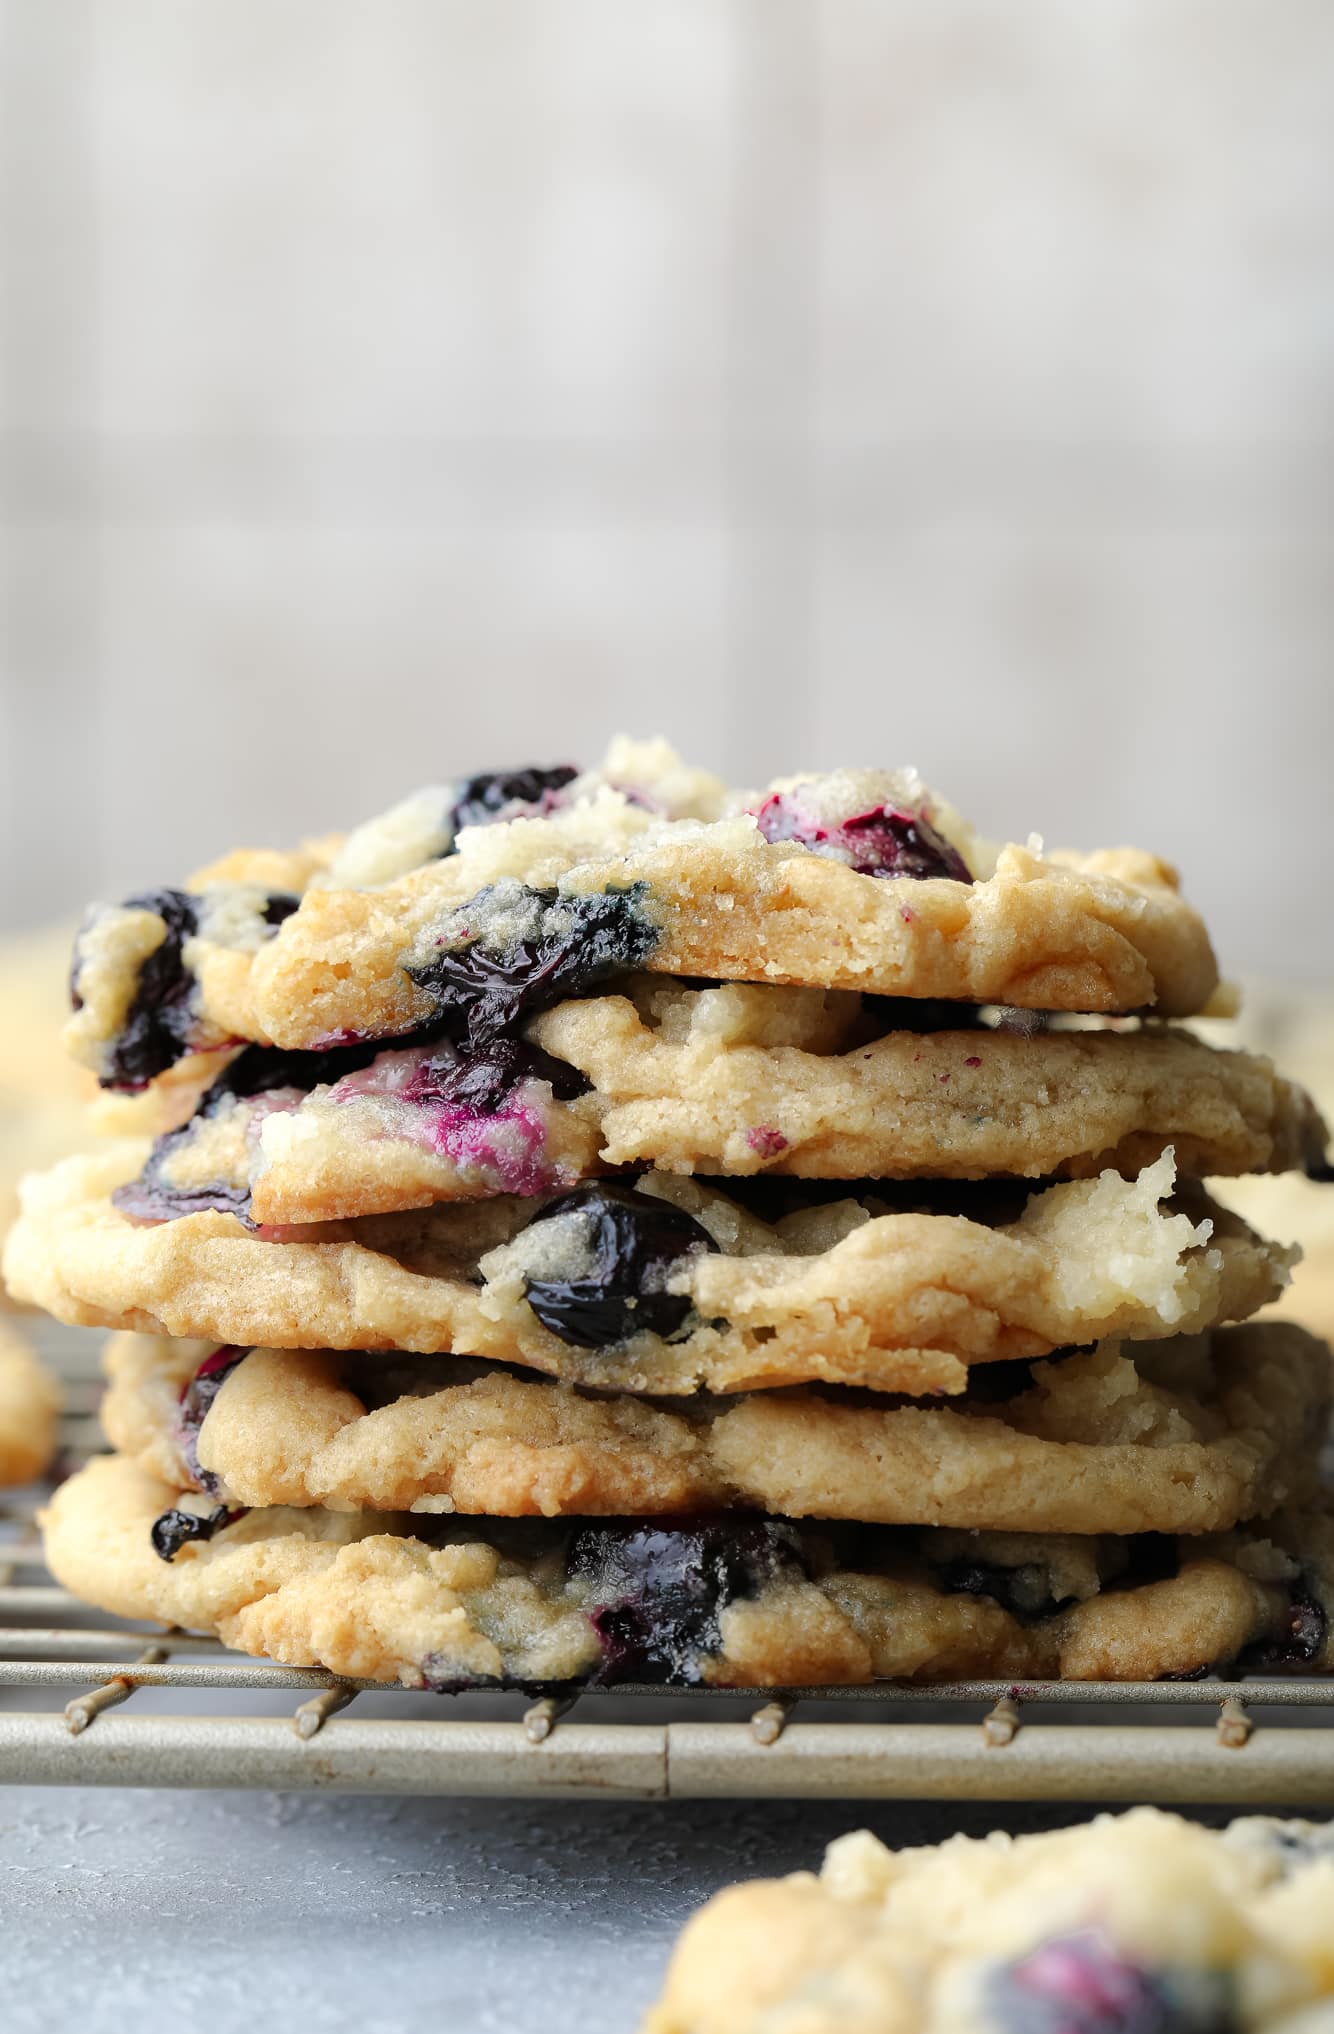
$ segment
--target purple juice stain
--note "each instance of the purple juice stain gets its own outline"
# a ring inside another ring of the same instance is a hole
[[[973,878],[962,856],[924,815],[885,804],[829,826],[803,810],[798,795],[780,791],[767,798],[755,814],[758,830],[771,842],[794,841],[818,853],[844,861],[858,873],[885,878],[946,879],[972,884]]]
[[[1116,1952],[1100,1935],[1091,1932],[1053,1939],[994,1973],[987,1988],[986,2004],[1004,2034],[1240,2034],[1227,1973],[1183,1968],[1151,1972]]]

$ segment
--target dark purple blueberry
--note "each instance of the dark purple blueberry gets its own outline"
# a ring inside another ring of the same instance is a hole
[[[511,815],[509,809],[517,806],[547,809],[554,801],[553,797],[580,774],[574,766],[562,765],[547,768],[533,767],[508,771],[479,773],[460,782],[450,817],[450,830],[455,833],[467,826],[484,825]]]
[[[937,1579],[944,1592],[987,1597],[1023,1623],[1039,1621],[1055,1614],[1070,1598],[1057,1599],[1051,1592],[1046,1571],[1039,1565],[1033,1564],[1005,1567],[980,1560],[961,1559],[948,1564],[937,1571]]]
[[[156,949],[141,962],[135,987],[122,1028],[106,1049],[104,1065],[99,1077],[102,1087],[138,1090],[196,1048],[195,976],[185,961],[185,946],[199,931],[200,898],[178,890],[160,890],[130,897],[123,908],[152,912],[162,920],[166,934]],[[274,928],[299,905],[299,898],[276,892],[265,900],[260,913],[264,923]],[[80,967],[77,956],[71,976],[71,1002],[76,1009],[81,1008]]]
[[[183,891],[161,890],[127,898],[124,908],[152,912],[162,920],[166,934],[158,946],[140,965],[137,982],[120,1032],[110,1044],[100,1082],[103,1087],[141,1088],[188,1052],[193,1019],[194,975],[184,964],[184,945],[197,932],[197,900]],[[72,1001],[79,1007],[77,962],[72,982]]]
[[[402,1100],[415,1105],[443,1105],[465,1108],[483,1116],[499,1111],[515,1089],[526,1079],[547,1080],[556,1098],[565,1102],[589,1091],[589,1082],[578,1070],[528,1042],[504,1036],[483,1041],[478,1047],[425,1060],[402,1089]]]
[[[798,797],[776,792],[761,805],[755,816],[758,828],[768,841],[796,841],[815,852],[848,859],[856,872],[877,877],[942,878],[968,883],[974,880],[961,855],[922,813],[902,811],[886,803],[829,827],[804,814]]]
[[[217,1479],[199,1466],[198,1441],[203,1422],[225,1380],[250,1352],[248,1348],[226,1345],[204,1360],[182,1390],[177,1421],[177,1439],[184,1459],[195,1484],[211,1494],[217,1495]]]
[[[1323,1184],[1334,1183],[1334,1163],[1324,1154],[1310,1158],[1305,1167],[1306,1177],[1314,1183]]]
[[[1304,1576],[1293,1585],[1283,1631],[1279,1636],[1258,1642],[1245,1650],[1237,1663],[1241,1672],[1299,1672],[1312,1666],[1322,1652],[1328,1633],[1328,1614],[1311,1577]]]
[[[209,1513],[201,1515],[179,1508],[167,1509],[155,1519],[150,1530],[153,1549],[162,1560],[170,1562],[188,1542],[209,1540],[217,1531],[241,1517],[243,1511],[220,1505]]]
[[[567,1551],[567,1572],[589,1582],[585,1609],[603,1646],[603,1659],[592,1679],[605,1684],[628,1681],[694,1686],[702,1682],[707,1661],[721,1650],[720,1613],[735,1600],[754,1597],[772,1580],[805,1575],[800,1538],[796,1529],[780,1521],[734,1517],[697,1519],[669,1525],[646,1521],[588,1524],[574,1534]]]
[[[667,1339],[681,1330],[692,1310],[689,1296],[664,1291],[665,1280],[690,1252],[719,1249],[707,1230],[691,1216],[667,1203],[606,1181],[581,1187],[547,1204],[536,1219],[537,1224],[559,1217],[578,1217],[583,1249],[590,1267],[587,1276],[571,1280],[526,1278],[525,1297],[540,1321],[563,1342],[591,1349],[608,1348],[643,1330]]]
[[[1180,1968],[1150,1972],[1117,1953],[1100,1935],[1089,1933],[1054,1939],[994,1972],[986,1988],[986,2005],[1005,2034],[1239,2034],[1230,1977],[1223,1971]]]
[[[521,895],[541,909],[544,921],[535,936],[515,940],[505,952],[492,951],[476,936],[464,936],[440,948],[431,960],[406,971],[433,999],[440,1018],[454,1034],[464,1033],[474,1048],[497,1034],[512,1029],[521,1018],[547,1008],[568,997],[582,996],[609,977],[643,965],[658,943],[659,932],[645,909],[649,886],[638,882],[625,888],[563,898],[555,889],[525,889]],[[488,887],[455,917],[475,909],[484,918],[495,892]]]

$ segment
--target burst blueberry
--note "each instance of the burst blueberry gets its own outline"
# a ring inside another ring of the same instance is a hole
[[[879,877],[940,878],[969,883],[973,878],[962,856],[923,813],[899,809],[887,803],[828,825],[805,811],[796,795],[777,792],[764,801],[755,815],[758,828],[768,841],[795,841],[817,853],[844,861],[858,873]]]
[[[563,1342],[586,1348],[609,1348],[642,1331],[668,1339],[681,1331],[691,1312],[690,1297],[665,1290],[667,1279],[693,1253],[719,1249],[707,1230],[690,1215],[668,1203],[608,1182],[582,1186],[548,1204],[530,1227],[558,1220],[578,1225],[574,1246],[585,1269],[571,1278],[526,1278],[525,1297],[540,1321]]]
[[[660,935],[647,911],[648,885],[636,883],[624,888],[564,897],[558,891],[511,884],[483,889],[451,921],[467,928],[441,945],[431,959],[406,971],[434,1000],[439,1021],[454,1035],[465,1035],[473,1048],[512,1028],[522,1019],[568,998],[582,996],[610,977],[644,965]],[[497,944],[482,936],[482,930],[499,921],[524,928]]]
[[[781,1522],[763,1519],[701,1517],[668,1526],[649,1521],[589,1524],[575,1533],[567,1550],[567,1572],[585,1584],[584,1607],[603,1647],[602,1662],[594,1678],[607,1683],[629,1680],[695,1686],[705,1679],[708,1663],[722,1651],[721,1614],[730,1603],[755,1596],[775,1578],[800,1579],[805,1573],[797,1531]]]
[[[544,812],[559,802],[558,795],[579,773],[573,765],[546,767],[530,767],[507,771],[478,773],[460,782],[450,817],[450,829],[455,834],[464,827],[485,825],[501,819],[519,816],[522,811]]]
[[[1225,1972],[1183,1968],[1151,1972],[1119,1953],[1101,1935],[1090,1932],[1050,1940],[995,1972],[987,1988],[986,2003],[997,2027],[1009,2034],[1240,2034],[1230,1982]]]
[[[242,1510],[220,1505],[207,1514],[199,1514],[180,1508],[171,1508],[158,1515],[149,1530],[153,1549],[162,1560],[170,1563],[185,1545],[210,1540],[218,1530],[243,1516]]]

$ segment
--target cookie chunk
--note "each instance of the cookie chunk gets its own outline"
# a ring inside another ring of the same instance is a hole
[[[64,1586],[109,1612],[213,1631],[239,1649],[356,1678],[442,1688],[632,1683],[768,1687],[985,1676],[1138,1679],[1206,1670],[1247,1657],[1249,1647],[1291,1647],[1295,1602],[1327,1610],[1334,1578],[1334,1534],[1294,1519],[1287,1529],[1306,1533],[1300,1561],[1286,1543],[1233,1534],[1225,1542],[958,1534],[871,1527],[816,1529],[755,1515],[569,1521],[472,1522],[281,1507],[236,1514],[208,1497],[185,1496],[120,1457],[103,1457],[59,1488],[44,1518],[47,1563]],[[1310,1672],[1331,1666],[1326,1627],[1308,1626],[1300,1663]]]
[[[644,2034],[768,2034],[790,2028],[805,2034],[841,2034],[853,2027],[889,2034],[1017,2034],[1018,2029],[1068,2034],[1311,2034],[1329,2025],[1334,1986],[1329,1918],[1334,1909],[1334,1857],[1327,1834],[1307,1824],[1246,1819],[1220,1834],[1147,1806],[1063,1831],[1021,1836],[954,1837],[940,1846],[893,1852],[864,1830],[831,1845],[820,1873],[734,1886],[717,1896],[690,1922],[673,1956],[662,1999],[649,2015]]]
[[[634,1184],[602,1181],[540,1203],[507,1197],[265,1235],[218,1211],[150,1225],[121,1214],[110,1196],[143,1169],[144,1146],[128,1144],[69,1162],[25,1184],[25,1211],[6,1244],[5,1275],[14,1291],[69,1322],[275,1347],[450,1351],[512,1361],[594,1388],[669,1394],[826,1382],[905,1392],[961,1391],[972,1363],[1041,1356],[1075,1343],[1187,1333],[1248,1315],[1282,1289],[1292,1253],[1261,1241],[1194,1188],[1174,1202],[1170,1153],[1131,1182],[1114,1173],[1041,1189],[950,1186],[956,1212],[891,1211],[880,1186],[820,1200],[810,1188],[784,1187],[797,1204],[764,1220],[729,1192],[675,1175],[649,1173]]]
[[[1208,1532],[1309,1494],[1328,1421],[1332,1360],[1326,1345],[1295,1327],[1277,1323],[1135,1346],[1134,1360],[1115,1343],[1043,1363],[978,1368],[972,1390],[945,1407],[808,1389],[665,1405],[628,1396],[603,1397],[458,1359],[226,1348],[125,1334],[109,1345],[103,1421],[112,1445],[154,1472],[232,1507],[283,1505],[518,1516],[641,1514],[742,1507],[791,1516],[1028,1532]]]
[[[41,1474],[50,1461],[55,1449],[60,1396],[55,1380],[26,1345],[10,1328],[0,1326],[0,1487],[26,1484]]]
[[[629,994],[568,1001],[532,1022],[525,1038],[496,1037],[471,1049],[441,1037],[409,1047],[356,1046],[315,1054],[249,1047],[217,1077],[189,1121],[160,1138],[139,1180],[117,1191],[121,1209],[154,1220],[217,1208],[262,1226],[337,1220],[501,1193],[536,1195],[630,1164],[688,1173],[838,1178],[1090,1177],[1109,1166],[1132,1173],[1172,1146],[1183,1171],[1199,1175],[1282,1168],[1322,1161],[1327,1132],[1311,1101],[1260,1059],[1211,1049],[1184,1033],[1162,1029],[1019,1035],[1005,1029],[884,1030],[886,1006],[845,992],[729,985],[703,991],[645,976]]]
[[[612,813],[632,808],[648,819],[713,819],[722,811],[726,790],[717,780],[687,766],[662,742],[637,743],[618,736],[599,770],[579,773],[572,764],[481,773],[420,791],[347,836],[311,843],[295,854],[242,850],[199,872],[183,889],[165,888],[90,908],[75,943],[69,990],[74,1013],[64,1033],[69,1050],[109,1088],[136,1091],[186,1057],[266,1033],[254,1030],[249,995],[251,961],[308,890],[378,885],[455,854],[461,832],[564,811],[579,813],[604,791]],[[572,834],[591,852],[619,839],[579,820]]]

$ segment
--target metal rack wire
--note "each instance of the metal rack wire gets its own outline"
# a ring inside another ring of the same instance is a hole
[[[625,1798],[773,1797],[1193,1802],[1235,1806],[1334,1807],[1334,1689],[1327,1680],[1284,1678],[1118,1685],[970,1682],[943,1687],[702,1691],[665,1702],[661,1688],[618,1689],[616,1697],[544,1698],[507,1715],[439,1713],[408,1693],[231,1654],[214,1639],[96,1617],[44,1574],[33,1502],[0,1506],[0,1783],[308,1789],[348,1793]],[[67,1458],[78,1459],[96,1444],[94,1379],[83,1347],[65,1367],[71,1403],[64,1436]],[[72,1691],[62,1708],[9,1709],[5,1690]],[[181,1699],[166,1713],[123,1713],[140,1692],[170,1689]],[[202,1689],[236,1694],[239,1714],[220,1716],[190,1706]],[[285,1716],[262,1713],[277,1694],[299,1698]]]

